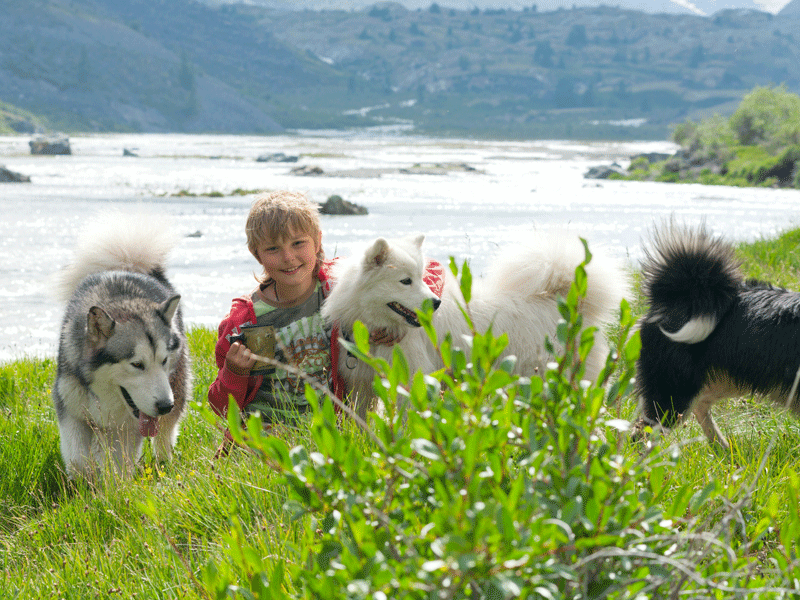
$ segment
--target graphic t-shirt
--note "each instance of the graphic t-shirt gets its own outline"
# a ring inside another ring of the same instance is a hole
[[[276,360],[299,369],[316,381],[324,382],[331,367],[330,342],[330,330],[326,329],[320,310],[324,298],[322,285],[318,282],[310,297],[301,305],[288,308],[277,308],[263,301],[255,291],[252,298],[258,326],[271,326],[274,330],[274,351]],[[300,415],[310,410],[305,395],[305,380],[298,375],[277,367],[266,368],[263,382],[254,399],[246,408],[246,413],[260,411],[264,423],[292,422]]]

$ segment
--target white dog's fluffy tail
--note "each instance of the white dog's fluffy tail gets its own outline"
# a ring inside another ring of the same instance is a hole
[[[512,246],[500,256],[493,271],[489,276],[490,281],[486,289],[490,289],[496,294],[523,295],[529,302],[537,297],[548,298],[559,296],[566,297],[574,280],[576,267],[585,259],[585,249],[578,236],[569,232],[537,232],[532,240],[520,246]],[[611,257],[601,248],[588,245],[593,258],[586,267],[588,282],[587,296],[582,300],[580,308],[586,325],[598,326],[609,323],[616,317],[622,299],[630,296],[631,288],[630,277],[622,262]]]
[[[89,222],[79,235],[72,261],[59,273],[55,293],[60,300],[65,301],[70,298],[83,279],[92,274],[110,270],[122,270],[148,274],[165,269],[169,253],[178,242],[178,236],[164,216],[140,212],[131,213],[119,211],[110,211]]]

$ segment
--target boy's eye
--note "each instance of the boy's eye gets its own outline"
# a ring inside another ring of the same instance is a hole
[[[410,285],[413,283],[411,278],[406,278],[400,281],[400,283],[404,285]]]

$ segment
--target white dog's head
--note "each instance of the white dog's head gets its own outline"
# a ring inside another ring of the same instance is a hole
[[[417,328],[420,324],[415,311],[421,308],[425,300],[431,300],[435,309],[441,301],[423,281],[424,263],[421,246],[425,236],[419,235],[415,237],[391,242],[379,237],[365,251],[360,260],[347,261],[337,273],[335,286],[322,308],[323,314],[329,322],[338,322],[342,328],[350,328],[356,320],[362,321],[369,329],[382,328],[396,332],[409,325]]]

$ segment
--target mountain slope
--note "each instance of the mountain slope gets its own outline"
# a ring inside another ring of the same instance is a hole
[[[30,131],[32,124],[69,131],[164,131],[257,133],[299,128],[313,129],[412,123],[417,131],[443,134],[525,137],[662,138],[668,135],[671,123],[732,111],[744,93],[758,85],[786,84],[791,91],[800,90],[800,16],[723,9],[710,18],[689,14],[653,14],[608,7],[581,8],[543,12],[536,10],[454,10],[431,4],[425,10],[410,10],[398,3],[380,2],[364,10],[293,11],[269,9],[251,4],[208,4],[183,0],[2,0],[0,31],[0,130]]]
[[[612,3],[617,8],[654,14],[663,13],[711,15],[721,10],[734,9],[757,10],[775,13],[779,12],[788,0],[618,0]],[[575,8],[594,8],[611,4],[600,0],[539,0],[535,3],[528,0],[471,0],[467,2],[460,0],[401,0],[398,4],[410,10],[428,10],[433,3],[443,9],[469,10],[475,8],[484,11],[496,11],[500,10],[521,11],[536,6],[539,12],[545,12]],[[247,0],[249,4],[287,11],[314,10],[347,10],[351,11],[368,10],[372,5],[376,4],[376,0]],[[209,5],[240,4],[243,0],[205,0]]]
[[[279,39],[292,44],[353,75],[354,90],[363,82],[380,82],[385,90],[383,101],[373,98],[371,115],[411,119],[433,131],[485,130],[565,136],[601,134],[595,123],[627,121],[641,126],[626,135],[666,135],[670,124],[702,113],[731,111],[745,91],[757,85],[785,83],[792,89],[800,87],[798,20],[782,20],[767,13],[735,10],[721,11],[711,18],[688,15],[656,15],[603,7],[547,12],[409,10],[397,3],[379,3],[367,11],[308,11],[301,14],[282,11],[264,12],[260,22]]]
[[[267,91],[274,86],[310,87],[326,76],[330,79],[340,77],[321,61],[310,61],[247,22],[184,0],[134,0],[124,3],[108,1],[33,0],[32,4],[6,1],[5,13],[0,23],[0,37],[6,40],[0,71],[0,100],[49,116],[51,126],[69,130],[193,131],[268,132],[283,129],[272,116],[280,110],[270,103]]]
[[[792,0],[787,4],[786,4],[778,15],[786,17],[795,16],[800,16],[800,0]]]

